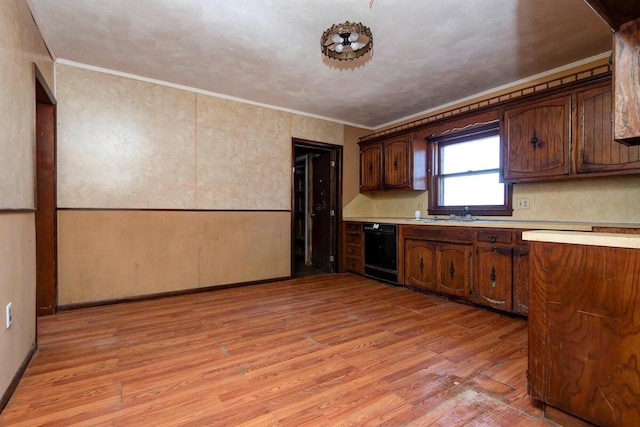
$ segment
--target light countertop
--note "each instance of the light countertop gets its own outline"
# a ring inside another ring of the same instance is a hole
[[[452,226],[475,227],[498,228],[514,228],[536,230],[592,231],[595,226],[596,227],[631,228],[640,228],[640,223],[604,223],[582,222],[558,221],[531,221],[507,219],[478,219],[474,218],[471,220],[451,220],[445,219],[434,221],[430,218],[425,218],[418,220],[412,218],[372,217],[343,217],[343,221],[372,222],[409,225],[428,226]]]
[[[640,234],[634,234],[607,233],[591,232],[562,231],[548,230],[537,230],[535,231],[524,231],[522,234],[523,240],[530,241],[558,243],[613,247],[625,248],[640,249]]]

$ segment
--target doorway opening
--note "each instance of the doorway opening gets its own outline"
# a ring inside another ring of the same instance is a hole
[[[36,66],[35,71],[36,133],[36,174],[36,195],[35,200],[36,216],[36,304],[38,316],[55,314],[57,305],[57,261],[56,242],[57,238],[56,219],[56,100],[42,75]]]
[[[338,233],[341,216],[341,190],[342,146],[297,139],[293,139],[292,216],[292,276],[297,277],[338,272]]]

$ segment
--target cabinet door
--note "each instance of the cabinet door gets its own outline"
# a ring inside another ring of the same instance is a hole
[[[470,268],[470,263],[472,250],[470,246],[465,245],[447,244],[437,244],[437,257],[436,261],[437,265],[437,290],[446,293],[465,297],[469,298]]]
[[[474,299],[477,303],[489,306],[506,311],[511,311],[512,307],[512,249],[508,247],[500,247],[479,245],[477,249],[475,287],[475,292]]]
[[[382,151],[381,144],[375,144],[361,147],[360,154],[360,191],[380,190],[382,187]]]
[[[393,189],[405,188],[410,189],[411,185],[412,168],[411,161],[411,137],[407,135],[387,141],[383,143],[384,155],[384,164],[383,187]]]
[[[613,140],[613,94],[610,84],[577,93],[577,124],[575,134],[576,173],[621,171],[640,169],[640,146],[626,146]]]
[[[528,315],[529,299],[529,249],[525,247],[517,247],[513,249],[513,264],[514,268],[513,287],[513,312],[525,315]]]
[[[405,284],[411,285],[434,290],[436,289],[436,275],[435,271],[436,245],[433,243],[421,240],[405,239],[405,249],[404,253],[405,259]]]
[[[504,180],[510,182],[542,180],[563,175],[570,174],[569,147],[571,123],[571,96],[568,95],[505,111],[504,116],[503,139],[505,145],[503,162],[504,168]]]

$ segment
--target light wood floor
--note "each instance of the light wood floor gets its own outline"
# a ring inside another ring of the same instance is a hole
[[[552,424],[541,417],[541,409],[526,393],[527,322],[353,275],[316,276],[275,283],[170,298],[73,311],[39,319],[39,350],[0,419],[1,426],[211,426],[234,425],[273,426],[407,425],[424,426],[531,426]]]

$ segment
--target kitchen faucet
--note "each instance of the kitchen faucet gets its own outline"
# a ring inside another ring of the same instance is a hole
[[[465,218],[468,213],[470,207],[466,206],[458,213],[458,216],[462,218]]]

